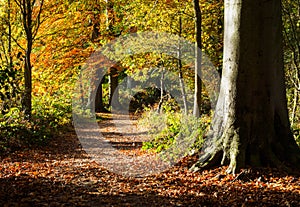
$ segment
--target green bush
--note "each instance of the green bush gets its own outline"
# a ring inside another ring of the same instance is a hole
[[[149,130],[149,135],[152,141],[144,142],[142,148],[142,149],[147,150],[151,149],[158,153],[163,151],[167,151],[175,156],[180,155],[184,151],[194,152],[201,148],[203,141],[203,137],[210,123],[210,117],[204,115],[202,118],[198,119],[192,116],[188,116],[176,111],[172,110],[166,110],[162,113],[158,113],[154,110],[150,110],[148,109],[143,115],[139,123]],[[183,148],[185,149],[177,149],[177,147]],[[168,108],[171,109],[172,107]]]
[[[298,144],[299,148],[300,146],[300,128],[294,127],[293,130],[293,134],[297,144]]]
[[[16,150],[21,148],[47,144],[48,141],[57,133],[59,128],[68,124],[71,123],[71,104],[67,102],[63,102],[62,100],[50,101],[52,99],[45,97],[39,99],[34,97],[32,104],[33,105],[32,116],[30,120],[26,119],[24,113],[21,109],[17,107],[13,107],[8,110],[5,114],[0,114],[0,152],[1,154]]]
[[[42,123],[45,121],[50,127],[55,128],[65,125],[70,123],[71,121],[72,106],[70,102],[71,98],[66,98],[64,94],[61,98],[57,97],[43,96],[45,97],[34,97],[32,102],[33,108],[33,114],[36,121]]]
[[[25,119],[24,113],[17,108],[11,108],[9,112],[1,117],[0,118],[0,131],[1,129],[0,137],[1,147],[0,151],[4,152],[6,151],[15,150],[25,146],[38,145],[45,143],[50,138],[51,138],[53,133],[52,128],[50,128],[45,120],[41,120],[35,117],[30,120]]]

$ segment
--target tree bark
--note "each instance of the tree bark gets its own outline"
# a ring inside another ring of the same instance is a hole
[[[32,96],[32,74],[31,55],[33,43],[32,18],[32,5],[30,0],[27,0],[20,3],[23,6],[21,7],[23,18],[23,24],[26,35],[27,47],[26,45],[25,60],[24,73],[25,87],[23,104],[24,108],[24,111],[27,118],[30,119],[31,115],[32,107],[32,100],[31,102]]]
[[[165,76],[164,78],[165,73],[165,69],[163,68],[161,73],[160,84],[160,100],[158,104],[157,111],[158,113],[162,113],[162,105],[164,100],[165,90],[164,80]]]
[[[11,70],[13,68],[13,64],[12,47],[12,28],[11,11],[11,0],[8,0],[7,4],[8,8],[7,18],[8,30],[8,48],[9,64],[8,64]]]
[[[94,101],[90,100],[89,101],[89,102],[95,105],[95,112],[98,113],[103,112],[107,112],[109,111],[105,109],[103,102],[103,90],[102,86],[103,80],[100,80],[100,82],[98,86],[95,86],[94,90],[96,90],[96,91],[95,95],[95,101],[96,102],[92,103]],[[91,36],[91,40],[96,42],[100,35],[99,29],[100,27],[100,23],[99,21],[100,17],[94,13],[94,17],[92,21],[93,25],[93,28]],[[96,72],[96,76],[97,80],[100,76],[101,78],[101,70],[99,70]],[[90,88],[90,93],[93,93],[95,92],[91,89]],[[96,11],[98,12],[96,7],[93,8],[96,13]],[[89,98],[93,97],[92,96],[91,94],[90,95]],[[107,20],[108,22],[108,19]]]
[[[110,68],[109,79],[109,87],[110,85],[109,92],[109,106],[115,107],[115,109],[120,109],[119,97],[118,82],[118,72],[116,68],[112,67]]]
[[[30,119],[32,110],[32,70],[31,59],[30,59],[32,47],[32,41],[28,41],[27,46],[25,57],[24,75],[25,85],[24,97],[23,102],[24,112],[27,118]]]
[[[200,117],[201,101],[202,84],[201,77],[201,66],[202,58],[201,51],[202,47],[201,30],[201,26],[202,22],[200,5],[199,4],[199,0],[194,0],[193,3],[194,3],[195,19],[195,32],[196,36],[195,49],[195,83],[194,102],[193,115],[196,117]]]
[[[204,144],[200,159],[191,169],[196,170],[201,167],[219,164],[229,164],[227,173],[234,173],[247,166],[257,167],[268,166],[289,169],[293,167],[300,168],[300,150],[291,134],[287,108],[284,77],[283,62],[281,8],[281,0],[266,1],[254,0],[225,0],[225,22],[223,68],[220,92],[210,132]]]
[[[33,42],[35,38],[41,23],[40,19],[42,11],[44,1],[42,0],[40,1],[39,8],[35,14],[34,13],[33,9],[35,5],[35,1],[27,0],[15,0],[15,2],[18,6],[20,10],[22,20],[23,28],[25,32],[26,38],[25,59],[24,72],[24,76],[25,86],[23,100],[23,106],[26,118],[29,119],[31,118],[32,108],[32,72],[31,55],[33,47]]]
[[[92,113],[94,112],[98,113],[103,112],[107,112],[109,111],[104,108],[103,100],[102,85],[103,79],[100,80],[101,77],[103,77],[103,69],[99,68],[100,69],[96,70],[94,77],[93,76],[89,86],[88,99],[86,106],[86,108],[90,110]]]
[[[99,113],[102,112],[108,112],[107,108],[106,110],[103,103],[103,95],[102,84],[102,80],[97,88],[95,99],[95,112]]]
[[[178,57],[178,63],[179,76],[179,80],[181,91],[183,103],[183,108],[185,116],[186,115],[188,114],[187,98],[186,94],[184,81],[183,77],[182,66],[182,62],[181,60],[182,56],[181,47],[181,43],[179,39]],[[179,37],[181,37],[182,31],[182,20],[181,15],[180,13],[179,20]]]

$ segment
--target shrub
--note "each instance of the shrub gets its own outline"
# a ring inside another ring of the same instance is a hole
[[[192,116],[188,116],[176,111],[172,110],[166,110],[162,113],[158,113],[154,110],[150,110],[148,109],[143,115],[139,123],[149,130],[149,135],[152,141],[144,142],[142,148],[142,149],[147,150],[151,149],[158,153],[165,151],[170,155],[171,153],[175,158],[186,154],[186,152],[193,153],[200,149],[202,145],[203,141],[203,137],[210,123],[210,116],[204,116],[199,119]]]
[[[32,116],[30,120],[26,119],[24,113],[21,109],[17,107],[13,107],[8,110],[5,114],[0,114],[0,152],[1,154],[20,149],[20,148],[29,147],[47,144],[50,139],[57,134],[59,128],[70,123],[71,123],[71,105],[68,103],[56,100],[51,102],[50,99],[44,98],[36,99],[38,98],[33,99],[33,107]]]
[[[296,141],[296,142],[300,148],[300,124],[299,127],[295,126],[292,128],[294,137]]]

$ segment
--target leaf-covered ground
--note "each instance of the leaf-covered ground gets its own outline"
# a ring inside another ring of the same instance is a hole
[[[300,176],[286,174],[277,170],[265,169],[246,171],[238,176],[226,175],[225,171],[226,167],[221,167],[194,173],[189,172],[188,169],[197,158],[193,157],[188,157],[166,172],[142,178],[128,178],[110,172],[89,159],[87,155],[81,150],[80,145],[74,131],[71,130],[57,137],[46,147],[35,149],[25,149],[8,155],[1,158],[0,171],[0,206],[300,206]]]

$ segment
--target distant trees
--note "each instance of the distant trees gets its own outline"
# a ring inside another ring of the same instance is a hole
[[[24,111],[28,119],[30,119],[32,107],[31,99],[32,87],[32,66],[31,55],[33,48],[33,44],[40,26],[41,24],[41,12],[42,14],[44,0],[9,0],[2,2],[7,4],[6,5],[2,5],[6,13],[7,14],[1,17],[1,22],[3,22],[3,28],[1,28],[2,52],[5,56],[5,62],[2,58],[2,64],[6,62],[6,67],[11,71],[5,71],[12,76],[17,73],[16,68],[24,58],[24,89],[22,97],[22,103]],[[18,62],[16,66],[13,61]],[[14,84],[16,89],[16,81]]]
[[[24,57],[24,89],[22,97],[22,102],[24,109],[24,111],[29,119],[31,115],[31,110],[32,74],[31,75],[32,68],[31,55],[33,48],[33,43],[36,36],[41,23],[41,15],[44,1],[42,0],[38,1],[34,0],[5,0],[2,5],[5,10],[6,15],[2,16],[1,20],[3,24],[3,28],[1,28],[2,46],[2,52],[5,56],[6,61],[2,59],[2,63],[6,62],[6,65],[7,69],[6,74],[10,74],[12,79],[15,81],[14,88],[16,88],[17,84],[14,76],[18,73],[14,61],[19,65]],[[25,37],[25,45],[22,38],[19,37]],[[20,52],[16,52],[17,49]]]
[[[202,49],[217,68],[222,68],[223,28],[223,6],[221,1],[207,0],[203,1],[193,0],[184,1],[172,0],[165,1],[139,0],[122,1],[118,0],[97,1],[93,0],[79,1],[12,0],[5,0],[0,2],[0,86],[1,110],[18,94],[22,96],[23,109],[28,120],[32,112],[41,111],[48,107],[49,114],[58,112],[49,108],[54,107],[71,111],[71,101],[73,87],[87,58],[97,49],[119,36],[141,31],[168,32],[196,42],[196,47]],[[218,144],[206,154],[209,162],[224,152],[224,161],[230,161],[230,173],[246,164],[257,165],[271,164],[275,165],[285,160],[282,150],[291,152],[296,150],[290,138],[289,124],[287,118],[282,67],[282,53],[281,36],[277,35],[282,28],[284,32],[284,50],[291,124],[299,126],[300,73],[299,64],[299,1],[283,0],[284,28],[280,26],[279,0],[263,2],[260,7],[257,0],[234,0],[225,2],[227,6],[225,24],[227,28],[225,40],[226,47],[224,51],[222,88],[213,123],[212,140]],[[97,112],[105,111],[112,101],[111,97],[113,93],[117,94],[118,81],[128,75],[158,67],[156,55],[142,54],[135,54],[119,63],[118,69],[108,69],[104,80],[100,81],[100,86],[92,90],[97,90],[93,103]],[[182,85],[181,89],[187,87],[195,89],[194,107],[188,109],[199,117],[199,107],[205,100],[204,86],[198,76],[201,72],[201,51],[196,50],[195,73],[189,71],[192,66],[176,60],[184,55],[179,48],[177,58],[163,57],[166,68],[178,72]],[[274,28],[270,28],[268,22],[274,19]],[[190,97],[194,94],[185,94],[183,89],[183,100],[185,95]],[[239,144],[236,153],[234,149],[235,143]],[[253,149],[254,143],[260,148]],[[82,100],[87,102],[87,94]],[[229,16],[234,13],[242,16]],[[243,7],[237,8],[242,1]],[[259,141],[264,133],[267,138],[263,138]],[[259,128],[259,125],[268,127]]]
[[[13,13],[14,13],[11,0],[7,0],[0,3],[0,62],[0,106],[0,110],[3,114],[7,112],[7,110],[15,104],[15,101],[11,100],[18,95],[18,91],[19,87],[17,82],[18,76],[18,72],[16,66],[17,62],[16,58],[17,54],[13,51],[15,46],[13,33],[17,32],[13,28],[15,20]],[[19,59],[21,55],[19,53],[18,57]]]

